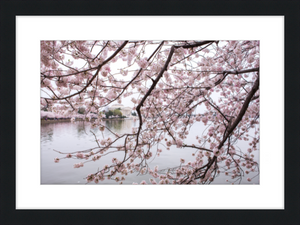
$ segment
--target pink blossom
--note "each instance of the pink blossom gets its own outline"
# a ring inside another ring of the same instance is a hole
[[[152,184],[157,184],[157,182],[153,179],[151,178],[149,179]]]
[[[105,140],[101,140],[100,143],[101,145],[105,145]]]
[[[134,98],[132,98],[131,100],[135,105],[137,102],[138,101]]]
[[[87,176],[86,180],[88,183],[94,180],[95,176],[92,174],[91,174]]]
[[[172,142],[171,141],[167,141],[166,144],[169,148],[172,144]]]
[[[76,156],[77,158],[81,158],[82,159],[84,157],[82,153],[77,153]]]
[[[214,148],[213,152],[215,156],[217,156],[221,155],[221,150],[217,149],[219,148]]]
[[[117,158],[113,158],[112,161],[112,163],[117,163],[118,162]]]
[[[208,122],[208,118],[207,117],[203,117],[202,120],[203,123],[207,123]]]
[[[144,58],[142,59],[138,61],[137,60],[138,65],[142,68],[146,68],[148,63],[147,60],[147,58]]]
[[[80,163],[74,164],[74,168],[78,168],[83,167],[83,163],[81,161]]]
[[[105,129],[105,126],[100,125],[99,128],[99,129],[102,133]]]
[[[102,69],[104,71],[110,72],[111,71],[110,66],[106,64],[106,65],[103,66]]]
[[[177,139],[176,144],[177,142],[177,146],[178,148],[182,147],[183,143],[184,142],[180,139]]]

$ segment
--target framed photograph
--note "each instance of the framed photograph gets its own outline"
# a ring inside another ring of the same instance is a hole
[[[7,1],[1,4],[1,100],[4,107],[1,114],[1,224],[186,224],[299,224],[299,151],[299,64],[299,3],[295,1],[260,2],[250,1],[181,1],[90,1],[30,2]]]

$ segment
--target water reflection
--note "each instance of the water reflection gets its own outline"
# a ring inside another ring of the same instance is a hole
[[[128,132],[132,131],[131,130],[132,124],[132,120],[123,120],[120,119],[116,120],[107,120],[106,122],[106,126],[112,129],[113,131],[118,133],[121,134]]]
[[[97,147],[94,136],[90,131],[94,133],[97,138],[107,137],[112,135],[106,128],[103,133],[97,128],[92,127],[90,122],[79,121],[74,123],[66,122],[59,122],[41,125],[41,184],[85,184],[85,178],[88,174],[96,172],[100,168],[107,164],[110,164],[113,157],[121,159],[123,156],[122,152],[117,152],[103,157],[99,160],[95,162],[84,163],[84,167],[75,169],[73,164],[81,162],[81,160],[75,159],[63,159],[58,163],[54,163],[54,158],[59,157],[59,158],[64,157],[53,150],[62,151],[60,152],[68,153]],[[171,151],[163,150],[159,157],[155,157],[153,161],[149,160],[149,165],[151,168],[158,165],[160,169],[170,168],[178,166],[180,158],[185,158],[187,162],[195,160],[191,153],[195,153],[195,149],[189,148],[176,148],[176,146],[171,146]],[[138,126],[138,121],[128,120],[108,120],[104,122],[110,130],[116,133],[122,134],[131,132],[132,128]],[[185,142],[190,143],[194,143],[195,136],[200,134],[203,132],[204,126],[196,123],[189,132],[190,134]],[[125,184],[131,184],[135,182],[139,183],[143,180],[149,181],[150,175],[137,176],[137,174],[130,174],[126,177]],[[229,178],[221,174],[213,184],[226,184],[225,180]],[[106,180],[98,184],[118,184],[114,181]],[[241,142],[238,147],[242,149],[248,148],[248,146],[242,142]],[[259,157],[258,152],[254,152],[256,161]],[[258,176],[251,183],[258,183]],[[241,183],[249,184],[246,180]]]
[[[77,125],[77,127],[76,128],[78,137],[83,136],[81,135],[85,135],[87,134],[86,127],[86,122],[80,121],[76,123]]]
[[[41,140],[44,141],[52,141],[53,133],[53,126],[52,128],[51,124],[43,124],[45,125],[41,126]]]

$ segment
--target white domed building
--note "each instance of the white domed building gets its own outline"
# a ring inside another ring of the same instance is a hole
[[[124,107],[124,105],[122,104],[115,104],[111,106],[110,105],[109,110],[111,110],[112,111],[116,109],[120,109],[120,112],[121,110],[123,116],[130,117],[131,117],[131,113],[132,109],[129,107]]]

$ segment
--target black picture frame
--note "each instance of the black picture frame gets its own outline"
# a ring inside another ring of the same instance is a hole
[[[0,224],[125,224],[250,224],[291,224],[300,224],[300,203],[299,144],[300,93],[299,69],[300,39],[299,30],[300,17],[299,13],[300,5],[299,1],[221,1],[135,1],[32,1],[21,1],[12,0],[8,1],[1,1],[0,16],[1,32],[0,71],[1,103],[0,101],[1,113],[0,117],[1,125],[0,141],[1,145],[0,166],[1,170],[0,177],[1,187],[0,202]],[[262,16],[279,15],[285,17],[285,52],[285,77],[284,84],[285,94],[284,98],[285,104],[284,134],[285,168],[285,205],[284,210],[152,210],[16,210],[16,185],[15,181],[16,163],[16,83],[16,19],[17,15],[109,15],[204,15],[209,16],[258,15]]]

